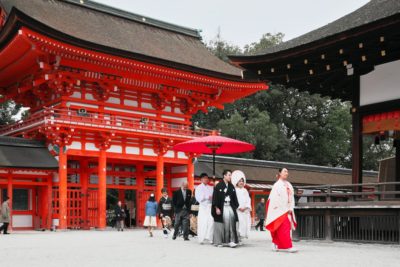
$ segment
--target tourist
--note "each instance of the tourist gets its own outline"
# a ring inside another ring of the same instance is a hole
[[[189,234],[193,236],[194,237],[198,235],[198,219],[199,207],[199,203],[196,199],[195,196],[197,192],[197,190],[195,191],[193,191],[193,195],[191,200],[190,203],[190,221]]]
[[[189,241],[189,220],[190,202],[192,195],[191,189],[188,189],[188,185],[187,181],[182,183],[181,188],[174,192],[173,197],[173,206],[175,213],[175,218],[174,233],[172,239],[175,240],[179,232],[179,228],[182,227],[183,235],[185,241]]]
[[[297,252],[298,251],[292,247],[291,231],[296,229],[296,223],[294,211],[294,191],[292,185],[287,180],[289,175],[287,168],[279,169],[279,171],[277,176],[278,180],[273,186],[268,200],[267,207],[266,227],[271,233],[273,245],[272,247],[273,251]]]
[[[238,236],[236,226],[238,220],[236,211],[239,206],[235,189],[231,182],[231,178],[232,172],[229,170],[223,170],[223,181],[219,182],[215,187],[213,194],[212,205],[212,214],[214,218],[214,227],[213,242],[215,246],[221,247],[227,245],[234,249],[238,244]]]
[[[214,220],[211,214],[211,208],[213,192],[213,187],[209,185],[209,176],[205,173],[200,174],[201,184],[197,186],[195,195],[196,199],[199,203],[198,222],[198,230],[197,232],[198,236],[198,240],[202,245],[205,241],[212,243],[213,231]]]
[[[0,223],[4,223],[3,224],[0,228],[0,234],[2,230],[4,235],[9,234],[7,231],[8,231],[8,227],[10,222],[11,217],[10,213],[10,209],[9,205],[10,199],[7,195],[5,198],[5,200],[2,204],[1,209]]]
[[[259,220],[256,226],[255,227],[256,231],[259,227],[260,231],[264,231],[265,211],[266,213],[265,199],[263,198],[262,197],[260,201],[257,205],[256,210],[256,214]]]
[[[118,201],[116,206],[115,209],[115,213],[116,227],[118,231],[123,231],[124,229],[124,221],[126,216],[125,211],[122,207],[122,205],[121,201]]]
[[[152,193],[146,203],[145,208],[145,214],[146,214],[144,222],[144,226],[148,228],[149,236],[152,237],[153,237],[153,230],[156,226],[157,228],[157,217],[156,219],[157,210],[158,206],[153,193]]]
[[[247,190],[245,187],[246,181],[245,174],[241,171],[237,170],[232,173],[232,183],[236,188],[236,193],[239,205],[237,209],[238,221],[238,228],[239,240],[240,244],[243,238],[248,238],[251,227],[251,199]]]
[[[166,237],[167,238],[171,230],[172,218],[172,211],[173,213],[172,206],[172,199],[168,196],[168,192],[166,188],[162,188],[161,192],[162,196],[159,201],[158,208],[158,212],[159,220],[160,218],[162,224],[164,237]]]
[[[125,204],[124,207],[125,217],[124,221],[125,223],[125,227],[129,228],[131,227],[131,223],[130,212],[127,204]]]

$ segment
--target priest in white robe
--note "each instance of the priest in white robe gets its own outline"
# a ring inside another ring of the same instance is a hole
[[[266,228],[271,233],[273,245],[273,251],[297,252],[297,250],[293,248],[291,236],[291,231],[295,229],[297,225],[294,210],[294,191],[292,185],[287,181],[289,172],[288,174],[287,168],[279,169],[278,176],[278,181],[274,184],[269,196],[267,203]]]
[[[249,193],[245,187],[246,182],[246,178],[244,173],[239,170],[235,170],[232,174],[232,183],[236,188],[236,192],[239,205],[237,210],[238,218],[238,231],[240,242],[244,238],[248,238],[250,233],[251,225],[251,199]]]
[[[200,174],[201,184],[196,188],[196,192],[195,197],[199,204],[199,210],[197,219],[198,221],[198,227],[197,231],[198,241],[202,244],[206,242],[212,243],[213,237],[213,230],[214,220],[211,213],[212,201],[213,191],[213,187],[209,185],[209,176],[205,173]]]

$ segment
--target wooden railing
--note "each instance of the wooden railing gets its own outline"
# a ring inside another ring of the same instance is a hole
[[[394,200],[396,199],[400,201],[400,182],[382,182],[380,183],[347,184],[331,185],[305,186],[299,186],[295,187],[296,195],[296,199],[299,205],[305,203],[326,202],[324,203],[337,202],[362,201],[373,201]]]
[[[384,183],[347,184],[337,185],[307,186],[296,186],[296,206],[297,228],[294,234],[295,238],[300,239],[310,239],[353,242],[374,243],[400,244],[400,182],[388,182]]]
[[[80,113],[76,110],[64,109],[45,108],[44,110],[34,114],[27,119],[11,125],[3,126],[0,130],[0,135],[13,135],[43,126],[51,125],[66,126],[83,129],[105,131],[113,131],[125,133],[137,133],[152,134],[161,136],[172,137],[190,138],[206,136],[212,134],[213,130],[204,129],[176,123],[168,123],[147,118],[130,118],[99,113]]]

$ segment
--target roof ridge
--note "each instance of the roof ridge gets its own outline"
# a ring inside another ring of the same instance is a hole
[[[243,158],[232,157],[216,155],[216,162],[218,162],[218,159],[227,160],[233,160],[237,162],[245,162],[249,165],[260,165],[263,167],[270,167],[265,165],[260,164],[282,165],[282,167],[286,166],[290,166],[294,167],[303,168],[317,169],[321,171],[326,170],[324,171],[343,172],[349,172],[352,170],[348,168],[338,167],[325,166],[312,164],[294,163],[290,162],[272,161],[255,159]],[[206,160],[212,160],[212,156],[208,155],[203,155],[200,157]],[[377,173],[377,171],[365,170],[362,171],[367,174],[369,174],[367,173],[373,174]]]
[[[70,4],[76,5],[94,10],[105,13],[111,15],[123,18],[140,23],[167,30],[183,34],[200,39],[202,38],[200,34],[200,30],[171,23],[135,13],[127,11],[114,7],[94,1],[88,0],[58,0]]]
[[[42,148],[46,147],[44,143],[42,141],[30,139],[16,137],[6,136],[0,136],[0,145],[11,146],[17,146],[22,147],[20,146],[27,147],[38,147]]]

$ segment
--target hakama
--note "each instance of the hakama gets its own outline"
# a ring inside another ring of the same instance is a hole
[[[266,229],[270,231],[272,238],[272,242],[276,245],[277,249],[288,249],[292,248],[291,231],[295,229],[297,225],[294,213],[294,193],[292,185],[288,182],[280,179],[274,185],[271,191],[269,198],[267,202],[267,212]]]

